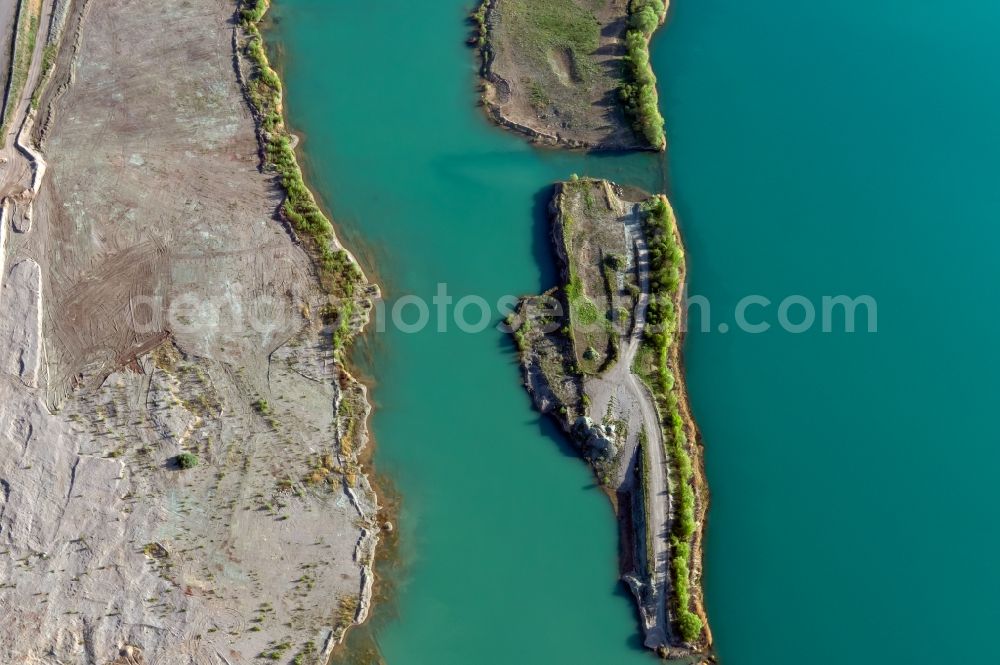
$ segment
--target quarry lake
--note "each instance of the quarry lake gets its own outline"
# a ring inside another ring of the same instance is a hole
[[[311,184],[390,302],[407,294],[431,300],[442,282],[455,297],[536,294],[556,284],[545,213],[550,184],[576,172],[669,194],[688,248],[689,292],[711,303],[712,324],[689,331],[685,348],[688,388],[705,443],[711,498],[705,560],[706,604],[720,661],[728,665],[990,662],[992,630],[1000,613],[995,478],[1000,460],[993,420],[998,404],[1000,318],[993,293],[998,280],[1000,112],[1000,4],[961,0],[946,6],[922,0],[813,4],[783,0],[755,5],[732,0],[677,0],[652,46],[669,141],[668,154],[599,155],[541,150],[490,124],[477,105],[477,57],[466,47],[468,2],[277,0],[267,36],[284,78],[289,125],[305,137],[299,149]],[[370,331],[355,353],[361,371],[372,377],[374,465],[401,496],[395,557],[380,569],[390,591],[350,642],[375,644],[388,665],[626,664],[655,662],[641,646],[633,602],[617,579],[617,531],[610,504],[566,441],[535,411],[522,388],[513,343],[497,330],[408,333],[388,325],[385,332]],[[840,318],[796,333],[779,324],[779,303],[792,296],[813,304],[838,295],[870,297],[877,305],[877,332],[860,322],[852,334]],[[758,297],[752,318],[774,324],[765,332],[742,331],[734,316],[745,297]]]

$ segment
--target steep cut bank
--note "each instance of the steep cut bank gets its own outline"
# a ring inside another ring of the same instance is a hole
[[[538,0],[486,0],[472,16],[477,32],[469,41],[480,49],[483,85],[482,104],[491,118],[500,125],[523,134],[540,143],[598,150],[665,149],[663,119],[658,109],[655,77],[649,64],[648,40],[666,19],[666,5],[660,0]]]
[[[304,185],[281,116],[281,87],[265,60],[256,25],[268,5],[217,0],[43,0],[29,4],[39,19],[24,70],[24,88],[3,110],[8,122],[0,166],[0,268],[0,601],[6,620],[0,630],[0,662],[115,663],[250,663],[260,659],[304,663],[323,663],[350,626],[365,619],[372,590],[371,564],[379,533],[378,504],[363,468],[369,406],[365,389],[345,368],[345,347],[365,324],[378,289],[367,281]]]
[[[713,662],[712,643],[701,595],[701,541],[708,498],[702,470],[702,452],[697,429],[687,406],[680,359],[682,296],[685,266],[679,234],[666,198],[626,189],[605,180],[579,179],[556,184],[551,205],[552,237],[560,268],[561,284],[544,295],[523,298],[509,323],[517,342],[526,387],[541,411],[552,415],[590,464],[614,503],[621,531],[621,573],[637,599],[647,646],[664,657],[689,662]]]

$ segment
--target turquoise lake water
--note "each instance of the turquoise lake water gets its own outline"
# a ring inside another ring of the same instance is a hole
[[[1000,5],[979,0],[818,3],[723,0],[677,1],[652,50],[671,144],[666,166],[654,155],[599,157],[538,150],[488,124],[475,104],[475,58],[464,46],[466,2],[278,0],[269,37],[280,49],[291,125],[306,135],[302,148],[310,180],[391,300],[410,293],[429,299],[442,282],[455,297],[534,293],[553,284],[554,273],[541,209],[546,184],[579,172],[658,190],[666,178],[688,247],[691,293],[711,301],[711,330],[690,332],[685,353],[694,411],[704,434],[712,495],[706,559],[707,604],[720,660],[727,665],[995,662],[991,635],[1000,613],[995,491],[1000,324],[993,287],[999,282],[1000,155]],[[401,494],[399,562],[391,568],[392,598],[378,606],[369,630],[389,665],[623,664],[656,662],[640,649],[632,603],[616,582],[616,532],[610,507],[584,467],[533,410],[520,385],[512,347],[500,333],[467,334],[372,332],[358,354],[363,370],[374,375],[376,465]],[[878,333],[822,332],[820,323],[801,335],[780,330],[777,305],[791,295],[816,303],[838,294],[876,299]],[[750,308],[751,319],[773,324],[766,334],[738,332],[734,312],[742,297],[768,297],[772,306]]]

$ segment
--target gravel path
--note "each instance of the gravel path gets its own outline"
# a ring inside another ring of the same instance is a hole
[[[648,533],[652,535],[652,547],[654,558],[655,614],[650,613],[645,622],[646,646],[652,649],[667,644],[667,584],[669,576],[670,499],[665,449],[658,414],[650,391],[631,370],[642,342],[650,296],[650,282],[648,249],[642,227],[642,211],[636,203],[623,221],[624,232],[629,235],[637,262],[638,279],[641,292],[634,311],[635,321],[632,332],[620,340],[619,359],[603,376],[588,380],[586,388],[592,404],[590,415],[597,423],[604,418],[612,398],[621,418],[631,423],[622,459],[629,461],[620,465],[617,481],[619,488],[633,481],[639,448],[638,443],[640,428],[645,430],[648,442],[645,448],[650,456],[646,498]]]

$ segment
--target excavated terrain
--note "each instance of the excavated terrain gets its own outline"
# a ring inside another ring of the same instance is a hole
[[[376,499],[361,466],[369,407],[364,388],[349,375],[331,341],[339,305],[320,287],[312,261],[277,215],[284,195],[274,175],[262,171],[257,131],[245,97],[235,3],[227,0],[46,0],[26,96],[43,84],[36,110],[15,118],[0,170],[4,195],[0,268],[0,558],[0,663],[182,663],[321,662],[350,625],[365,619],[371,592],[371,563],[378,532]],[[359,288],[351,328],[359,329],[377,289]],[[44,46],[58,43],[49,72],[42,66]]]

